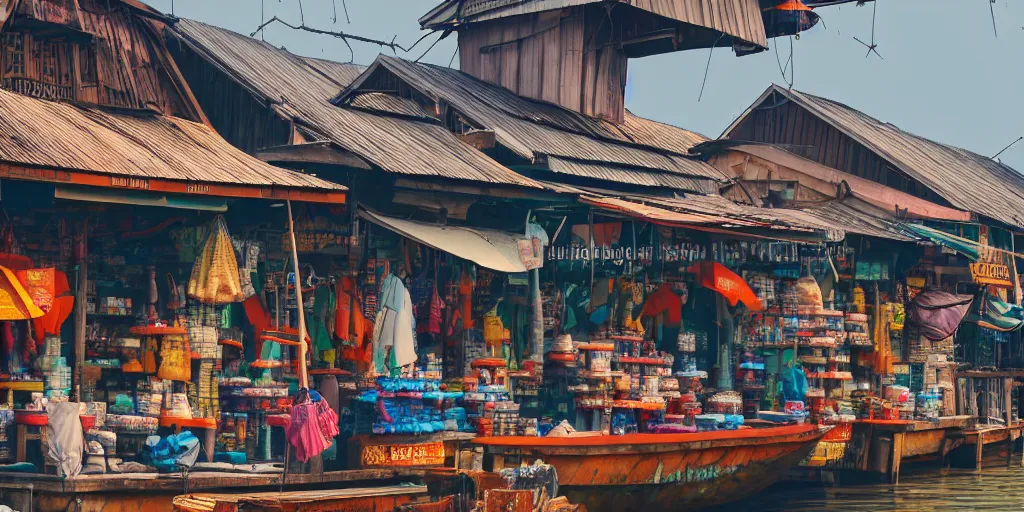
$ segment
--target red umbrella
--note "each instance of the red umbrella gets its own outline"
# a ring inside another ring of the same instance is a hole
[[[760,300],[746,282],[738,275],[719,263],[713,262],[699,262],[689,268],[689,272],[696,272],[698,281],[702,286],[714,290],[726,298],[731,306],[735,306],[738,302],[742,302],[750,311],[762,311],[764,307]]]

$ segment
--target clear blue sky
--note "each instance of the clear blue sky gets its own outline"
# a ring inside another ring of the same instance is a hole
[[[864,57],[866,49],[852,38],[870,41],[872,4],[857,7],[855,3],[817,10],[825,21],[793,42],[795,61],[795,88],[836,100],[922,136],[991,156],[1024,133],[1024,0],[997,0],[994,5],[999,38],[993,32],[988,0],[879,0],[875,39],[883,59]],[[771,83],[784,83],[773,47],[769,52],[737,58],[728,49],[715,49],[702,101],[697,102],[709,53],[708,49],[675,53],[631,61],[627,105],[634,113],[715,137]],[[407,46],[423,35],[415,20],[437,3],[432,0],[346,0],[352,24],[346,24],[341,0],[303,0],[302,5],[307,25],[388,40],[394,37]],[[175,14],[249,34],[261,23],[261,0],[173,0]],[[301,55],[344,61],[351,59],[345,45],[335,38],[294,31],[279,25],[266,29],[265,40]],[[262,0],[265,18],[276,15],[295,24],[299,23],[299,0]],[[447,66],[456,49],[454,35],[436,45],[423,60]],[[1002,161],[1024,172],[1024,141],[1002,155]],[[376,46],[353,43],[356,63],[369,64],[381,50]],[[789,58],[789,38],[775,40],[782,62]],[[437,36],[430,36],[405,58],[416,59]],[[150,5],[170,13],[172,0],[149,0]],[[332,20],[336,3],[338,22]]]

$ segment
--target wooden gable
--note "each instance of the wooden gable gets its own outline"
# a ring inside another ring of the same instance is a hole
[[[180,77],[159,34],[160,21],[141,16],[135,8],[119,1],[95,0],[13,0],[13,11],[3,23],[0,35],[0,87],[24,95],[50,100],[68,100],[111,107],[155,110],[163,114],[199,121],[205,121]]]
[[[755,107],[729,131],[725,137],[733,140],[785,145],[787,150],[820,164],[876,182],[934,203],[945,205],[949,203],[919,181],[904,174],[889,162],[795,102],[769,96],[765,101]]]

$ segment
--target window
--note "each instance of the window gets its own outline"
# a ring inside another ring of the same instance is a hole
[[[84,44],[79,47],[80,69],[81,80],[85,83],[95,83],[98,81],[97,70],[97,60],[94,46],[91,44]]]
[[[44,83],[57,84],[60,73],[58,67],[58,58],[59,52],[58,45],[53,42],[44,42],[42,45],[41,68],[41,78]]]
[[[25,75],[25,63],[24,40],[23,34],[17,33],[8,33],[3,35],[4,76],[21,75]]]

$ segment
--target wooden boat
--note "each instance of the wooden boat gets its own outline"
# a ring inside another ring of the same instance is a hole
[[[538,458],[554,466],[558,472],[559,491],[573,503],[585,505],[589,512],[629,512],[706,507],[735,501],[759,492],[779,480],[788,469],[807,457],[828,429],[813,425],[792,425],[777,427],[683,434],[635,434],[616,436],[553,438],[497,437],[480,438],[474,441],[495,456],[495,471],[507,462],[515,466],[520,460],[530,463]]]

